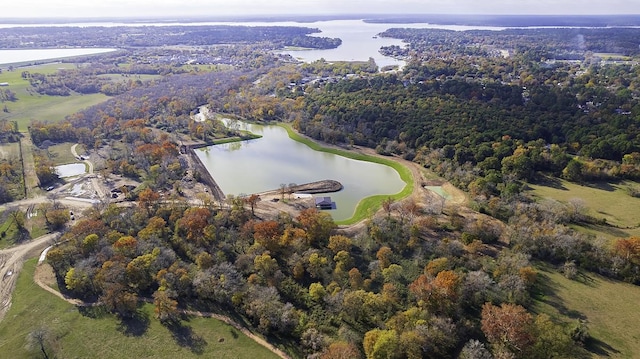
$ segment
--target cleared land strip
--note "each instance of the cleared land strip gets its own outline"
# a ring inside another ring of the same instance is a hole
[[[25,187],[25,191],[26,199],[35,196],[34,190],[39,187],[40,183],[36,174],[34,157],[32,152],[33,144],[30,135],[27,133],[21,137],[20,142],[21,156],[23,167],[24,183]]]

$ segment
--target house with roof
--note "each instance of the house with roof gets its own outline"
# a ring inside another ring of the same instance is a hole
[[[316,197],[315,200],[315,204],[316,208],[321,209],[333,209],[335,208],[334,204],[331,199],[331,197]]]

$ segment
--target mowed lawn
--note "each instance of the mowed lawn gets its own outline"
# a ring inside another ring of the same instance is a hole
[[[614,238],[634,236],[640,236],[640,210],[640,198],[631,197],[627,192],[626,188],[640,186],[638,183],[627,181],[616,183],[598,183],[590,185],[582,185],[560,180],[555,187],[533,184],[528,185],[533,189],[532,194],[538,198],[551,198],[565,203],[572,199],[581,199],[588,208],[588,214],[597,219],[605,218],[609,226],[593,225],[584,228],[586,231],[609,238]]]
[[[543,268],[540,272],[540,283],[544,283],[543,296],[536,301],[533,309],[537,312],[543,312],[552,315],[566,316],[575,320],[579,318],[585,320],[592,339],[587,346],[595,358],[607,357],[612,358],[638,358],[640,354],[640,314],[638,303],[640,296],[640,287],[626,283],[614,281],[592,273],[584,273],[575,280],[569,280],[556,271]]]
[[[17,101],[8,101],[0,104],[0,120],[4,119],[18,122],[19,131],[26,131],[29,124],[32,120],[55,122],[63,120],[68,115],[72,114],[90,106],[100,103],[108,99],[108,96],[101,94],[93,94],[87,95],[73,94],[69,96],[56,96],[40,95],[34,92],[31,94],[26,90],[31,87],[27,79],[23,79],[21,75],[24,70],[33,73],[42,73],[47,74],[56,72],[59,68],[74,68],[75,64],[67,64],[58,63],[38,66],[23,67],[17,68],[12,71],[4,70],[0,74],[0,83],[6,82],[10,85],[5,87],[0,87],[0,90],[9,90],[16,94]],[[5,104],[9,112],[3,112]]]
[[[0,358],[26,358],[41,357],[39,352],[29,352],[25,347],[27,335],[36,328],[44,327],[53,334],[54,340],[48,354],[52,357],[65,358],[99,358],[103,359],[138,358],[249,358],[279,358],[234,328],[216,319],[194,317],[182,322],[180,330],[171,331],[154,318],[152,304],[145,304],[142,308],[142,317],[124,324],[114,316],[95,309],[80,309],[45,291],[34,283],[33,278],[36,262],[35,258],[25,263],[14,293],[11,308],[0,324]]]

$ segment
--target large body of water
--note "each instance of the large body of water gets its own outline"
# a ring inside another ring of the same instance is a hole
[[[217,145],[196,151],[196,153],[225,194],[248,194],[276,190],[283,184],[295,183],[300,184],[329,179],[340,181],[344,187],[341,191],[319,196],[331,196],[337,208],[329,212],[336,221],[351,218],[358,203],[363,198],[379,194],[394,194],[400,192],[405,186],[398,173],[391,167],[370,162],[354,160],[324,152],[315,151],[304,144],[290,139],[285,129],[278,126],[265,126],[248,124],[247,129],[264,137],[258,139],[221,145]]]
[[[399,39],[383,38],[376,36],[380,33],[390,28],[422,28],[445,29],[459,31],[476,29],[493,30],[503,30],[503,27],[450,25],[440,25],[424,23],[401,23],[387,24],[367,23],[361,20],[331,20],[327,21],[307,22],[302,23],[290,21],[282,22],[171,22],[146,23],[142,22],[125,23],[115,22],[40,24],[0,24],[0,28],[24,26],[28,27],[43,26],[75,26],[80,27],[101,26],[105,27],[126,26],[200,26],[225,25],[248,26],[291,26],[317,28],[322,31],[311,36],[339,38],[343,41],[339,48],[322,50],[282,51],[302,61],[311,62],[321,59],[329,61],[366,61],[370,58],[374,59],[379,67],[393,65],[404,66],[404,61],[381,55],[378,50],[383,46],[397,45],[404,46],[403,42]],[[40,58],[27,58],[19,61],[29,61],[63,57],[63,56]],[[0,50],[0,63],[9,63],[3,60],[3,54],[4,50]],[[53,54],[55,50],[39,50],[43,51],[49,51]]]
[[[0,65],[5,64],[20,63],[70,57],[85,55],[89,55],[109,52],[116,51],[116,49],[100,48],[72,48],[74,49],[65,48],[63,49],[24,49],[14,50],[16,49],[6,50],[0,49]]]

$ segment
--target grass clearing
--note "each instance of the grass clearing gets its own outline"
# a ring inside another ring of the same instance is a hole
[[[8,211],[4,211],[0,212],[0,249],[8,248],[13,245],[18,232],[13,220]]]
[[[640,296],[640,287],[630,284],[611,280],[593,273],[582,273],[577,280],[569,280],[553,269],[544,267],[539,269],[539,283],[544,283],[542,296],[535,302],[533,310],[539,313],[543,312],[554,316],[561,316],[570,320],[585,319],[587,323],[592,340],[587,347],[592,353],[594,358],[606,357],[611,358],[636,358],[640,352],[640,314],[637,303]]]
[[[563,202],[577,198],[583,200],[588,209],[588,214],[598,219],[605,218],[609,226],[584,226],[585,231],[609,238],[636,236],[640,235],[640,212],[636,210],[640,207],[640,198],[631,197],[627,192],[627,188],[640,186],[640,184],[629,181],[624,181],[617,183],[595,183],[582,185],[560,180],[557,185],[551,186],[532,184],[528,185],[533,189],[532,194],[537,198],[551,198]]]
[[[53,161],[56,166],[61,165],[80,162],[72,155],[71,148],[74,143],[66,142],[47,147],[48,149],[49,158]],[[84,153],[83,145],[78,145],[76,149],[79,155]]]
[[[285,124],[279,124],[281,127],[285,128],[290,138],[294,140],[305,144],[314,150],[333,154],[356,160],[372,162],[384,165],[391,167],[397,171],[402,181],[406,183],[402,191],[391,195],[377,195],[368,197],[361,200],[358,204],[352,217],[348,219],[335,222],[339,225],[346,225],[353,224],[370,217],[373,214],[382,206],[382,202],[388,198],[391,198],[396,201],[404,198],[408,196],[413,192],[414,186],[414,180],[411,171],[403,165],[396,161],[390,159],[373,156],[332,148],[324,147],[313,141],[296,133],[291,127]]]
[[[10,207],[3,211],[0,211],[0,249],[8,248],[13,246],[26,240],[36,238],[50,233],[46,225],[45,219],[38,207],[38,205],[32,205],[27,209],[23,208],[21,209],[25,215],[24,229],[21,233],[17,227],[13,218],[10,213],[19,207]],[[28,211],[31,215],[26,215]]]
[[[628,61],[632,60],[632,57],[619,53],[594,53],[593,55],[601,58],[604,60],[613,60]]]
[[[27,90],[31,88],[29,81],[22,77],[22,72],[27,71],[34,73],[42,73],[46,74],[55,73],[58,69],[67,68],[75,68],[75,64],[61,63],[55,63],[46,65],[23,67],[16,68],[12,71],[3,71],[0,74],[0,82],[6,82],[10,85],[4,88],[11,91],[16,94],[17,100],[12,102],[3,102],[3,108],[5,104],[9,112],[0,112],[0,119],[5,119],[18,122],[18,129],[23,132],[26,131],[29,124],[32,120],[37,120],[55,122],[61,121],[68,115],[79,111],[85,108],[102,102],[108,99],[108,96],[101,94],[82,95],[78,94],[73,94],[69,96],[56,96],[40,95],[34,92],[30,93]]]
[[[16,142],[14,143],[10,143],[0,144],[0,160],[12,160],[10,159],[18,160],[20,157],[20,149],[19,144],[20,143]]]
[[[0,357],[19,359],[24,358],[33,358],[37,353],[29,352],[25,347],[25,337],[33,330],[39,327],[46,327],[56,338],[51,353],[60,358],[159,358],[279,358],[234,328],[216,319],[194,317],[182,322],[183,326],[180,331],[170,331],[154,318],[152,304],[146,304],[141,307],[139,319],[124,323],[99,308],[78,308],[45,291],[34,283],[33,277],[37,259],[26,261],[18,279],[10,310],[0,324]]]
[[[26,230],[20,231],[18,229],[13,218],[10,214],[13,210],[13,209],[0,212],[0,249],[9,248],[26,239],[33,238],[29,232],[27,232],[30,226],[30,220],[25,220],[25,226]]]

